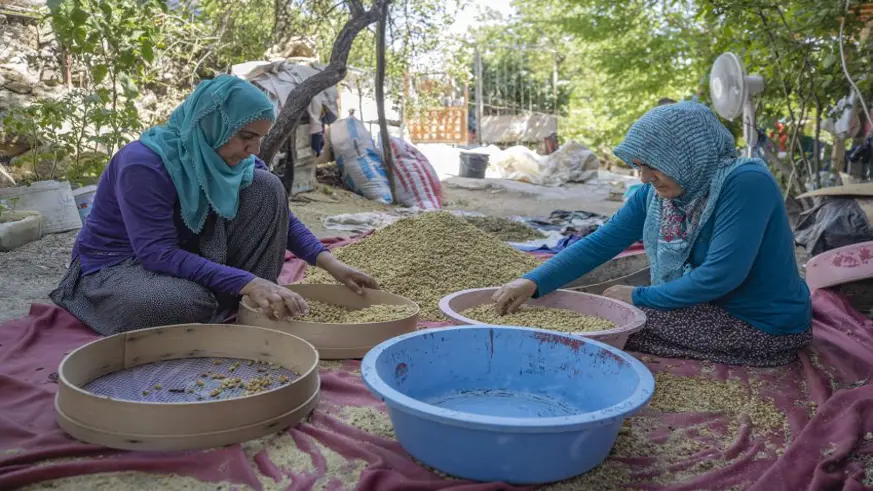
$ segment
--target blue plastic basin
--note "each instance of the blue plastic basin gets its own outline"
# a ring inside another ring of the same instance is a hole
[[[426,464],[451,475],[481,481],[500,481],[519,484],[536,484],[562,480],[587,472],[605,460],[625,419],[645,407],[654,392],[654,377],[642,363],[624,352],[600,342],[537,329],[515,327],[463,326],[424,330],[390,339],[372,349],[362,361],[362,377],[371,391],[385,402],[399,442],[410,454]]]

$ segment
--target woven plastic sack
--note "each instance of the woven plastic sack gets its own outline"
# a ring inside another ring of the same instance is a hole
[[[343,180],[352,191],[371,200],[388,204],[392,201],[389,183],[380,153],[377,151],[371,135],[360,121],[354,118],[346,118],[336,121],[330,128],[330,143],[339,170]]]
[[[407,207],[417,207],[424,210],[432,210],[441,209],[443,200],[441,184],[437,174],[425,156],[411,144],[399,138],[390,137],[392,153],[394,158],[396,197],[398,203]]]

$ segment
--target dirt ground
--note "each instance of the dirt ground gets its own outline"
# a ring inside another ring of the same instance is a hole
[[[31,303],[50,303],[48,293],[55,288],[65,272],[71,255],[73,244],[77,231],[64,233],[48,235],[37,241],[10,252],[0,254],[0,321],[20,317],[28,313]]]
[[[591,211],[609,216],[620,207],[620,203],[604,200],[609,191],[607,183],[576,184],[555,188],[545,188],[528,184],[509,181],[452,178],[444,182],[444,195],[447,208],[478,212],[496,216],[547,216],[555,209]],[[50,303],[48,296],[62,278],[71,254],[76,231],[49,236],[11,252],[0,254],[0,322],[28,314],[31,303]],[[295,197],[290,206],[293,213],[298,217],[320,238],[345,234],[324,228],[323,219],[332,215],[373,211],[388,211],[391,207],[367,200],[347,191],[322,186],[318,190]]]

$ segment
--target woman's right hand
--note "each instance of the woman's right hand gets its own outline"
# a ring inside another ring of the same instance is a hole
[[[508,283],[499,288],[492,298],[493,302],[495,303],[499,314],[503,315],[516,312],[518,308],[533,296],[537,289],[537,285],[532,281],[524,278],[520,278]]]
[[[308,307],[305,300],[299,295],[286,288],[264,279],[256,277],[244,286],[240,293],[249,297],[253,303],[259,307],[273,320],[298,317],[308,314]]]

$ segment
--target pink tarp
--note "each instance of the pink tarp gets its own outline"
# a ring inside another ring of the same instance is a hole
[[[792,365],[775,369],[753,369],[642,356],[655,374],[731,381],[763,398],[771,398],[787,420],[788,432],[765,435],[755,431],[747,416],[704,413],[646,411],[647,441],[637,446],[629,457],[617,444],[617,455],[591,474],[560,485],[554,489],[610,489],[602,474],[624,473],[635,489],[758,489],[763,491],[786,490],[862,489],[866,470],[873,458],[873,387],[866,383],[873,373],[873,324],[836,295],[822,290],[814,294],[814,344]],[[280,489],[433,490],[508,490],[514,488],[498,483],[483,484],[444,479],[418,464],[384,431],[364,431],[346,416],[348,408],[381,408],[361,382],[357,362],[335,363],[322,368],[322,399],[312,418],[276,438],[305,457],[302,461],[281,457],[272,446],[254,450],[240,445],[201,452],[155,453],[113,451],[72,441],[55,425],[53,407],[57,366],[65,353],[97,337],[66,312],[54,307],[33,305],[30,316],[0,324],[0,489],[8,489],[48,480],[88,474],[130,471],[186,476],[230,488]],[[692,450],[670,454],[662,445],[676,435]],[[283,273],[284,281],[299,278],[305,267],[292,259]],[[731,444],[720,447],[713,443],[712,435],[735,427]]]

